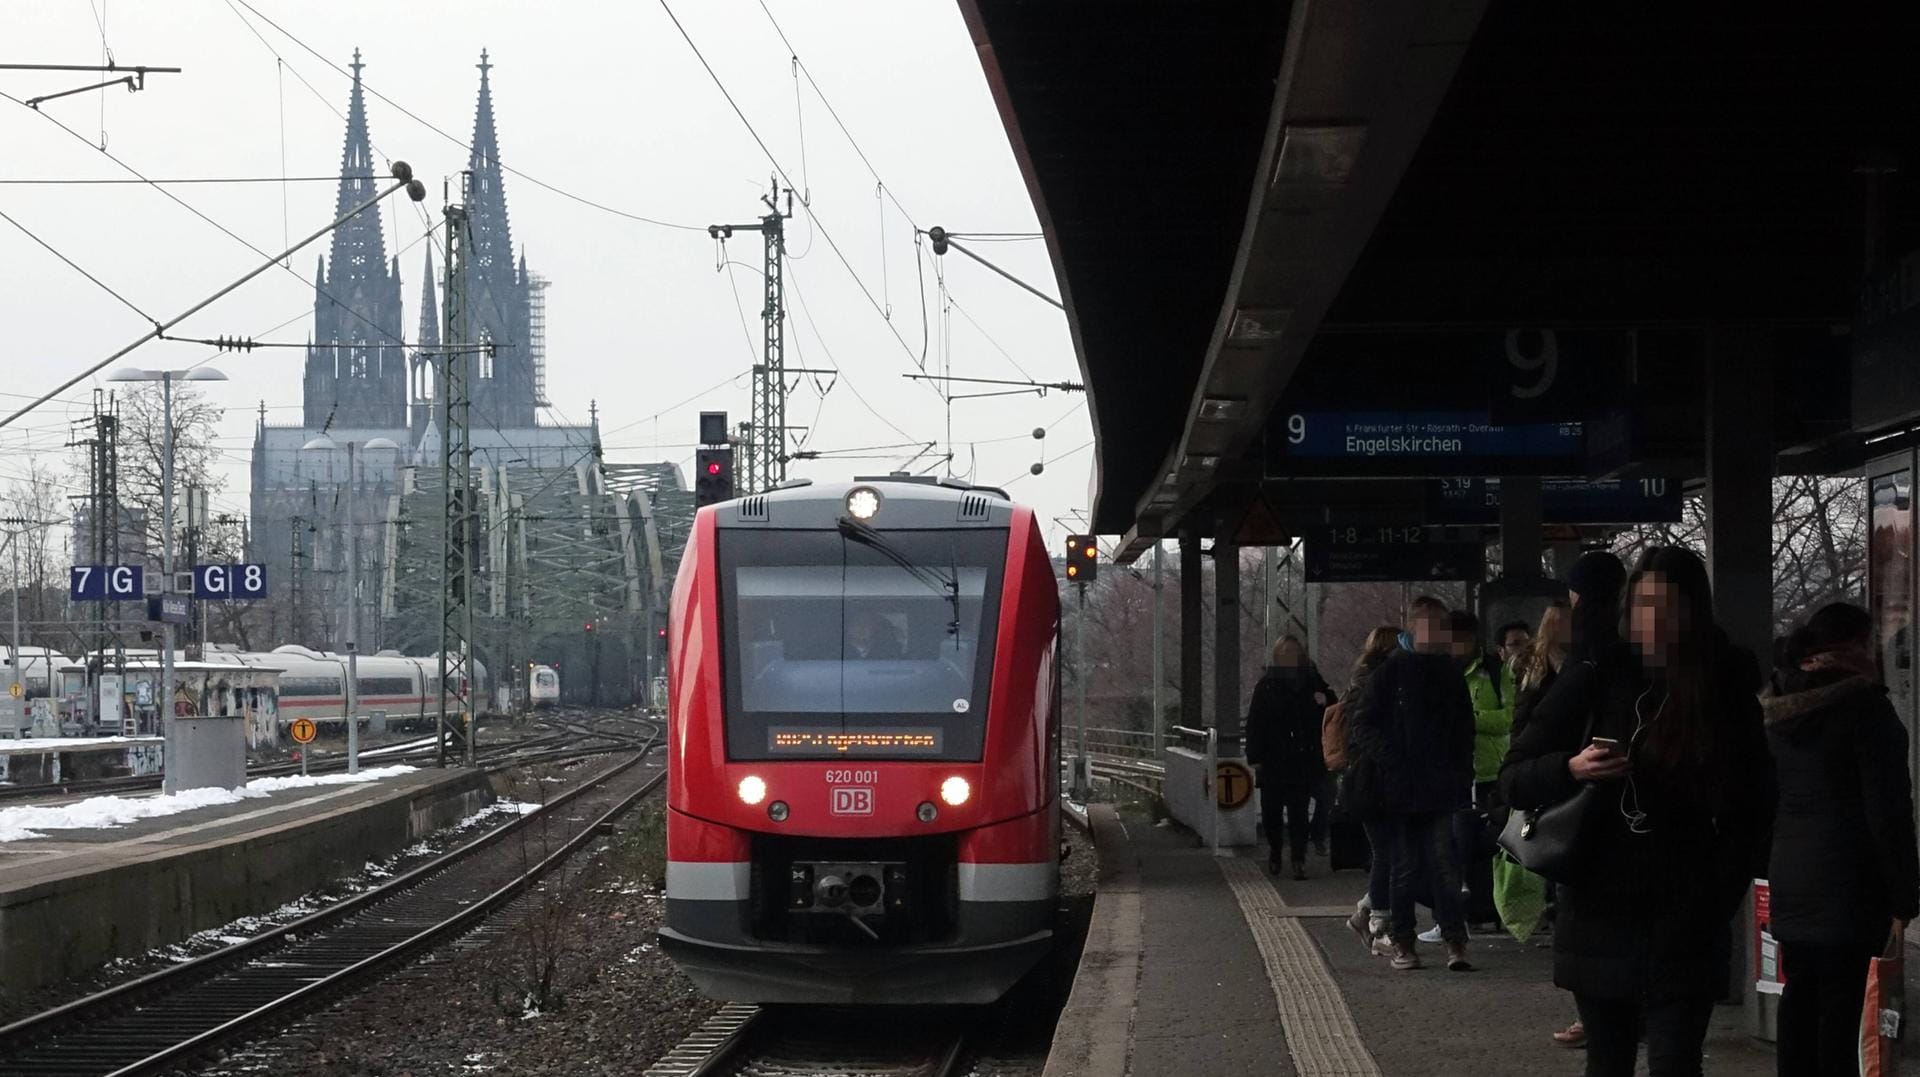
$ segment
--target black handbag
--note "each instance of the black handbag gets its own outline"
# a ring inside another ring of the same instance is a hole
[[[1528,871],[1556,883],[1570,883],[1581,863],[1581,845],[1600,796],[1600,786],[1584,782],[1575,794],[1555,804],[1527,809],[1513,807],[1498,839],[1499,846]],[[1584,746],[1590,739],[1595,718],[1590,712],[1580,743]]]
[[[1531,810],[1514,809],[1498,838],[1500,847],[1530,872],[1556,883],[1570,883],[1579,865],[1582,839],[1599,798],[1600,786],[1584,783],[1576,794],[1556,804]]]

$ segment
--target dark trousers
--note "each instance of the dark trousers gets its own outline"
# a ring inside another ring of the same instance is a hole
[[[1324,772],[1314,785],[1311,791],[1313,801],[1310,820],[1309,835],[1312,841],[1324,847],[1329,837],[1331,811],[1335,800],[1336,784],[1333,774]]]
[[[1415,940],[1416,900],[1423,888],[1429,889],[1435,918],[1447,943],[1466,943],[1467,933],[1461,896],[1460,867],[1455,855],[1450,811],[1399,815],[1394,822],[1397,828],[1391,883],[1392,937],[1396,942],[1411,946]]]
[[[1368,890],[1368,902],[1370,910],[1383,917],[1390,914],[1392,907],[1391,885],[1398,829],[1394,817],[1365,820],[1362,824],[1370,847],[1370,872]]]
[[[1496,846],[1491,820],[1491,808],[1497,796],[1497,782],[1476,783],[1474,794],[1474,807],[1455,814],[1453,821],[1453,838],[1462,868],[1462,880],[1467,892],[1466,915],[1469,920],[1478,923],[1492,922],[1498,918],[1493,896],[1493,858]]]
[[[1309,785],[1272,783],[1261,789],[1262,820],[1270,850],[1270,861],[1277,864],[1281,861],[1281,841],[1284,832],[1293,864],[1305,863],[1310,827],[1309,803],[1315,790]]]
[[[1633,1077],[1640,1041],[1645,1038],[1649,1077],[1699,1077],[1703,1072],[1702,1050],[1714,1003],[1712,996],[1656,1001],[1601,999],[1576,993],[1575,1000],[1587,1037],[1585,1077]]]
[[[1778,1013],[1777,1073],[1782,1077],[1825,1077],[1830,1074],[1856,1073],[1866,980],[1872,952],[1815,943],[1789,942],[1782,944],[1782,965],[1788,979]]]

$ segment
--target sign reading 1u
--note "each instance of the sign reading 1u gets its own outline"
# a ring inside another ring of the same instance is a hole
[[[207,600],[250,600],[264,598],[267,594],[267,580],[264,564],[197,565],[194,569],[194,597]]]

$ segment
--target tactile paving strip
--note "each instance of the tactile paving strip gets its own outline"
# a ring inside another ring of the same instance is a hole
[[[1280,1021],[1296,1068],[1301,1077],[1380,1077],[1381,1070],[1362,1042],[1354,1018],[1319,951],[1300,924],[1298,916],[1286,906],[1255,860],[1233,857],[1219,862],[1259,949],[1275,995]]]

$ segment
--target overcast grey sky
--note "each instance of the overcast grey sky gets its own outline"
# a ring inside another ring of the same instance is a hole
[[[748,412],[747,368],[759,351],[759,238],[749,235],[730,244],[735,267],[717,272],[707,223],[756,219],[771,164],[658,2],[247,2],[342,69],[360,47],[368,86],[464,141],[471,135],[480,49],[489,49],[503,164],[583,197],[692,230],[640,223],[574,202],[513,174],[505,179],[513,235],[535,272],[549,277],[549,422],[584,422],[596,400],[610,460],[689,460],[699,409]],[[758,0],[672,0],[672,10],[780,164],[808,195],[817,227],[802,214],[789,226],[789,364],[845,371],[823,398],[810,379],[790,397],[790,422],[812,425],[811,450],[946,439],[946,408],[932,389],[899,376],[918,369],[926,310],[927,370],[948,350],[955,376],[1078,379],[1064,316],[957,254],[944,261],[953,309],[943,330],[931,253],[923,254],[924,308],[913,225],[963,232],[1035,232],[1037,222],[957,6],[947,0],[767,0],[773,17],[904,213],[888,198],[802,75]],[[323,176],[338,172],[349,79],[234,0],[12,0],[3,16],[6,63],[98,63],[104,37],[118,63],[184,67],[134,95],[118,89],[46,103],[43,116],[0,99],[0,180],[129,177],[96,144],[151,178]],[[254,252],[146,185],[32,185],[0,183],[0,208],[155,318],[171,317],[260,261]],[[150,325],[5,222],[0,222],[0,306],[9,410],[125,345]],[[1048,520],[1086,504],[1091,430],[1079,393],[954,402],[955,472],[1009,490]],[[416,328],[424,234],[438,217],[442,179],[465,166],[467,152],[376,97],[367,102],[375,153],[409,161],[431,189],[423,208],[390,199],[384,220],[389,255],[400,249],[408,336]],[[303,352],[289,348],[218,358],[227,485],[216,509],[245,511],[252,430],[262,400],[276,421],[298,420]],[[174,185],[168,189],[256,247],[271,251],[327,222],[336,194],[332,183]],[[311,274],[324,240],[273,271],[178,328],[180,333],[304,340],[311,323]],[[19,473],[25,452],[64,459],[69,419],[86,413],[85,382],[0,434],[0,482]],[[1043,243],[1011,241],[978,247],[1018,276],[1058,295]],[[0,91],[21,99],[85,84],[85,74],[0,72]],[[129,365],[184,366],[208,358],[207,348],[160,341],[133,353]],[[793,474],[829,480],[888,467],[880,460],[795,463]],[[1026,476],[1041,450],[1029,432],[1048,425],[1045,474]]]

